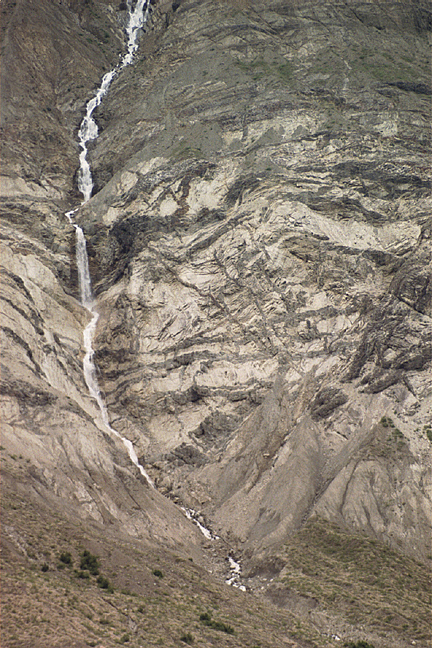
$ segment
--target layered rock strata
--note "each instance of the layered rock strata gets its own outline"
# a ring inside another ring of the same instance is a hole
[[[312,515],[320,515],[426,557],[430,519],[430,472],[427,427],[430,414],[430,186],[429,165],[428,5],[290,5],[278,1],[239,5],[218,2],[182,2],[151,50],[117,82],[98,117],[104,129],[92,157],[96,176],[104,186],[83,211],[80,219],[88,234],[102,317],[97,338],[98,361],[114,423],[132,434],[161,489],[203,511],[220,532],[252,551],[278,544]]]
[[[11,491],[25,487],[34,502],[42,500],[66,516],[112,525],[113,533],[124,533],[191,552],[204,563],[199,534],[169,499],[200,511],[201,519],[239,554],[251,579],[265,563],[276,574],[288,570],[281,556],[294,534],[319,517],[347,532],[365,535],[426,562],[430,557],[431,497],[430,446],[430,107],[429,50],[432,19],[430,2],[312,2],[192,0],[156,3],[151,32],[144,37],[137,62],[116,79],[96,115],[101,134],[89,153],[96,181],[95,196],[75,215],[86,234],[100,317],[95,344],[99,375],[113,426],[132,441],[161,493],[151,491],[132,466],[122,445],[105,433],[82,376],[83,332],[89,314],[78,304],[74,230],[63,213],[80,202],[75,179],[78,163],[76,132],[86,104],[104,71],[116,64],[123,43],[124,3],[20,0],[3,3],[3,219],[3,443],[8,456],[6,484]]]

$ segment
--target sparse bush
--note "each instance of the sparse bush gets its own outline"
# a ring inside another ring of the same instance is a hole
[[[210,614],[206,612],[207,613],[202,613],[200,616],[200,621],[204,622],[206,624],[209,622],[211,622],[211,616]]]
[[[120,638],[119,643],[124,644],[129,642],[130,640],[130,638],[129,634],[125,634]]]
[[[389,417],[384,416],[380,419],[379,423],[384,427],[389,427],[394,428],[395,426],[392,419]]]
[[[47,563],[43,563],[42,567],[41,565],[41,570],[42,572],[46,572],[49,571],[49,565]]]
[[[111,593],[114,591],[109,579],[101,575],[99,575],[97,579],[97,583],[100,588],[106,590]]]
[[[88,550],[84,550],[81,556],[80,567],[81,570],[87,570],[93,575],[99,575],[99,562],[98,557],[92,554]]]
[[[212,621],[210,625],[213,629],[218,630],[224,632],[228,634],[234,634],[234,628],[231,626],[220,621]]]
[[[65,565],[71,566],[73,561],[72,562],[72,557],[70,552],[62,552],[59,557],[60,562],[64,564]]]
[[[355,642],[350,641],[343,644],[345,648],[374,648],[374,646],[366,641],[362,640]]]
[[[78,578],[88,580],[90,577],[89,571],[80,569],[80,570],[77,569],[73,571],[77,577]]]
[[[200,615],[200,621],[205,625],[214,629],[220,631],[224,632],[228,634],[234,634],[235,632],[233,627],[220,621],[212,620],[210,613],[207,612]]]
[[[190,633],[185,633],[180,637],[180,641],[181,641],[189,645],[190,645],[194,642],[194,638],[192,634]]]

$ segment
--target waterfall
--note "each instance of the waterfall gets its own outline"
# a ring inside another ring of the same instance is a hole
[[[87,142],[97,139],[98,133],[98,127],[92,115],[95,109],[99,106],[110,87],[113,80],[122,69],[132,63],[139,45],[138,40],[139,31],[143,28],[148,19],[150,11],[150,0],[137,0],[133,8],[131,0],[128,0],[128,21],[126,29],[127,39],[126,51],[117,66],[103,76],[101,84],[95,95],[86,105],[86,113],[80,125],[78,133],[78,139],[81,150],[79,158],[80,165],[78,179],[78,187],[83,196],[83,204],[90,199],[93,188],[93,183],[90,166],[87,160]]]
[[[103,426],[107,431],[120,439],[126,448],[131,462],[135,465],[151,487],[155,487],[150,477],[138,460],[133,444],[110,425],[108,411],[97,380],[97,371],[94,359],[93,341],[99,316],[93,295],[85,235],[81,227],[73,219],[78,207],[66,213],[68,220],[75,229],[76,237],[76,259],[78,271],[80,298],[81,305],[86,308],[91,316],[90,322],[83,331],[83,341],[85,353],[83,361],[83,370],[85,381],[91,397],[97,402]],[[123,68],[132,63],[138,47],[139,30],[145,25],[150,13],[150,0],[128,0],[128,23],[126,28],[127,40],[126,52],[116,67],[102,77],[101,84],[94,97],[87,103],[85,114],[78,131],[78,139],[81,150],[79,157],[78,187],[83,197],[82,205],[90,200],[93,189],[93,181],[90,165],[87,159],[87,143],[98,137],[98,127],[93,117],[94,109],[100,105],[114,78]],[[188,519],[195,523],[208,541],[221,539],[199,521],[197,513],[191,509],[181,508]],[[230,557],[228,558],[231,577],[225,581],[245,592],[245,587],[240,584],[241,565]]]
[[[76,234],[76,259],[78,271],[80,296],[81,304],[91,313],[91,320],[84,330],[83,335],[85,354],[83,361],[83,367],[84,377],[91,397],[95,399],[100,410],[102,422],[106,430],[121,439],[127,450],[132,463],[137,467],[150,486],[154,487],[152,480],[138,460],[135,450],[131,441],[124,437],[110,425],[107,408],[99,387],[94,359],[93,340],[99,316],[93,296],[86,241],[83,230],[74,222],[73,217],[78,208],[66,213],[70,223],[74,226]],[[93,183],[90,165],[87,159],[87,143],[97,138],[98,134],[98,127],[92,115],[96,107],[100,105],[103,98],[108,91],[113,80],[120,70],[133,62],[134,56],[138,48],[138,39],[139,31],[145,24],[148,18],[150,10],[150,0],[128,0],[128,21],[126,29],[127,39],[126,53],[122,57],[118,65],[103,76],[101,84],[95,95],[86,105],[86,112],[78,130],[78,139],[81,150],[79,157],[78,187],[83,196],[83,205],[92,197]]]

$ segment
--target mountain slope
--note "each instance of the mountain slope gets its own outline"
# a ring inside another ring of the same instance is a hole
[[[423,556],[428,556],[430,472],[426,428],[430,414],[430,280],[428,141],[429,110],[427,5],[307,5],[296,7],[276,2],[240,6],[211,2],[182,3],[152,52],[119,80],[100,112],[104,130],[93,155],[95,175],[107,183],[83,211],[82,223],[88,232],[103,317],[96,344],[105,389],[116,424],[131,429],[164,488],[206,512],[218,529],[255,548],[279,542],[314,512]],[[126,97],[129,138],[125,138],[122,106]]]
[[[102,74],[116,63],[123,41],[126,5],[105,0],[3,3],[3,131],[2,366],[5,534],[8,611],[17,593],[46,560],[50,570],[36,577],[48,607],[51,592],[69,588],[89,604],[97,588],[57,568],[59,552],[71,545],[75,563],[85,545],[102,557],[114,585],[117,609],[128,603],[126,588],[143,598],[147,586],[158,592],[146,563],[160,563],[173,574],[161,632],[135,614],[102,637],[96,631],[112,606],[110,595],[98,599],[101,610],[77,621],[71,604],[58,636],[45,635],[40,645],[61,645],[76,622],[80,628],[76,645],[114,645],[128,634],[130,645],[177,645],[188,632],[178,602],[198,579],[200,600],[184,611],[197,645],[334,645],[331,635],[373,641],[375,646],[427,645],[427,582],[423,566],[431,560],[430,369],[430,3],[232,2],[213,0],[156,3],[150,30],[143,36],[136,63],[117,77],[96,116],[101,134],[89,152],[96,183],[95,195],[75,216],[85,231],[100,315],[95,343],[99,377],[113,426],[133,442],[158,491],[151,490],[130,462],[123,445],[106,433],[82,375],[82,331],[90,316],[78,303],[74,230],[63,213],[80,203],[75,176],[78,163],[77,126]],[[200,623],[198,615],[218,605],[227,623],[232,609],[239,617],[234,638]],[[242,562],[246,595],[217,583],[229,575],[228,552]],[[177,507],[177,503],[200,511],[200,520],[222,537],[209,543]],[[116,570],[116,544],[145,577],[135,579]],[[25,641],[10,629],[5,646],[37,645],[31,619]],[[362,564],[369,552],[383,573],[381,584]],[[358,592],[370,586],[375,616]],[[251,625],[243,601],[262,621]],[[352,582],[352,608],[342,601]],[[67,530],[54,539],[56,519]],[[404,582],[403,612],[396,594]],[[273,634],[260,632],[267,622]]]

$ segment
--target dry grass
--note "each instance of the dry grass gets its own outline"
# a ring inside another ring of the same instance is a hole
[[[285,549],[284,558],[287,564],[281,575],[281,580],[290,590],[315,598],[321,608],[335,614],[353,626],[369,628],[384,638],[392,634],[410,642],[414,641],[423,645],[430,640],[430,609],[432,598],[430,573],[424,564],[400,554],[370,538],[349,535],[334,525],[322,520],[316,520],[305,526]]]
[[[3,490],[2,648],[84,648],[88,646],[111,648],[122,645],[132,648],[159,646],[170,648],[181,646],[192,636],[194,647],[244,648],[301,647],[303,643],[294,639],[294,635],[317,639],[310,646],[325,645],[307,624],[298,623],[288,611],[281,611],[249,594],[240,592],[217,581],[187,557],[161,547],[151,546],[106,529],[63,518],[59,511],[49,510]],[[83,548],[99,557],[100,571],[115,587],[111,594],[97,586],[97,575],[79,579],[77,573]],[[215,623],[206,626],[199,618],[208,612]],[[72,561],[70,565],[59,560],[62,553],[70,553]],[[234,635],[221,630],[226,626],[233,627]],[[49,568],[42,572],[43,564]]]

